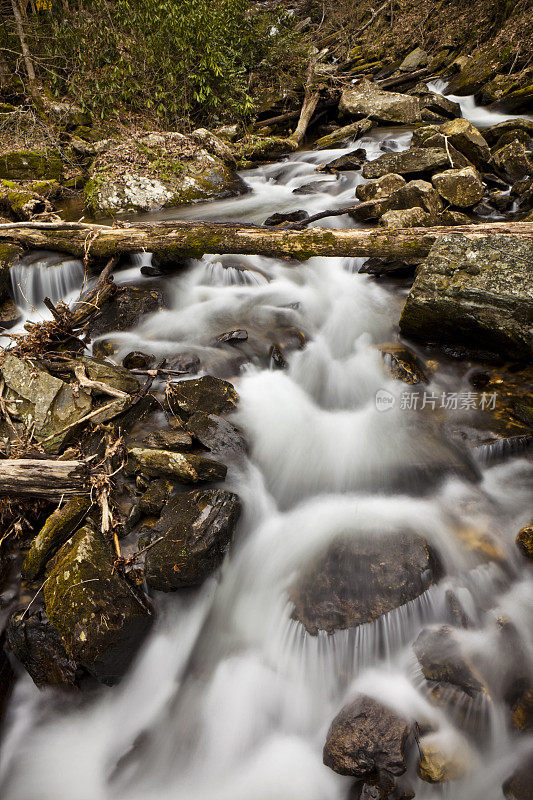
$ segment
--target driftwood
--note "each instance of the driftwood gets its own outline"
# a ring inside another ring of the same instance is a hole
[[[59,500],[63,497],[89,493],[90,489],[88,465],[82,461],[71,461],[30,459],[0,460],[0,495],[6,495],[14,497],[23,497],[46,498],[52,500]]]
[[[126,253],[151,252],[164,260],[186,257],[202,257],[205,253],[228,254],[255,254],[279,258],[288,257],[303,261],[315,256],[401,258],[416,258],[426,256],[437,238],[447,235],[461,235],[474,239],[493,234],[502,234],[533,238],[533,223],[517,222],[393,229],[384,228],[350,229],[329,229],[313,228],[302,231],[270,228],[234,223],[166,221],[149,225],[133,224],[116,227],[84,223],[14,223],[0,225],[0,243],[7,242],[21,245],[26,248],[60,251],[78,257],[91,256],[104,259]]]

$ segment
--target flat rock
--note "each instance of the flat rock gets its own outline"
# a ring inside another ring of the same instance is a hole
[[[344,87],[339,104],[339,112],[347,115],[367,117],[385,123],[412,124],[421,120],[419,103],[418,98],[394,92],[385,91],[376,84],[363,79],[357,86]]]
[[[212,489],[174,495],[166,504],[160,519],[152,529],[153,540],[164,537],[149,549],[146,555],[144,571],[148,585],[154,590],[171,591],[181,588],[199,585],[220,566],[233,535],[240,513],[240,501],[236,495],[227,491]]]
[[[226,475],[227,469],[225,465],[213,460],[191,453],[184,454],[167,450],[135,447],[130,447],[128,451],[128,457],[127,472],[137,474],[141,473],[153,477],[165,476],[180,482],[191,483],[206,482],[224,480]]]
[[[232,384],[227,381],[209,375],[198,378],[168,383],[166,400],[169,408],[173,413],[185,419],[196,412],[202,412],[206,414],[220,414],[235,410],[238,400],[238,395]]]
[[[335,630],[352,628],[371,622],[421,595],[439,576],[439,566],[433,552],[421,537],[405,533],[370,537],[338,537],[300,573],[290,590],[289,596],[294,605],[293,618],[299,621],[311,635],[316,635],[320,629],[332,634]]]
[[[190,416],[186,423],[187,430],[205,447],[209,449],[214,456],[224,458],[243,454],[246,449],[246,442],[241,431],[227,420],[215,414],[206,414],[199,411]]]
[[[432,177],[432,182],[434,187],[443,198],[453,205],[465,208],[476,205],[482,199],[484,192],[484,188],[478,172],[474,167],[466,167],[462,169],[451,169],[437,174]]]
[[[533,245],[529,240],[503,235],[494,235],[480,238],[473,241],[458,235],[443,237],[433,246],[428,256],[419,268],[402,313],[400,327],[402,334],[426,341],[452,343],[471,349],[491,350],[516,360],[530,357],[533,350],[532,326],[533,312],[533,274],[529,266],[533,257]]]
[[[332,133],[317,139],[314,144],[314,149],[322,150],[323,149],[331,149],[336,147],[343,142],[350,139],[355,139],[359,138],[374,127],[374,123],[369,119],[363,119],[339,128]]]
[[[148,448],[152,448],[182,452],[186,452],[193,449],[193,445],[192,438],[189,433],[182,428],[167,430],[158,430],[153,432],[146,437],[143,442]]]
[[[369,179],[380,178],[389,173],[396,173],[402,175],[413,175],[426,172],[432,172],[449,165],[449,160],[445,149],[429,147],[412,147],[405,151],[393,153],[386,153],[374,160],[366,163],[363,167],[362,176]]]

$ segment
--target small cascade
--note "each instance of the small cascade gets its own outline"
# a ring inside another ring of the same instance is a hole
[[[37,251],[21,259],[10,271],[13,296],[15,302],[20,308],[28,310],[35,309],[42,307],[44,299],[48,297],[55,303],[61,300],[66,300],[74,290],[81,291],[84,281],[85,271],[81,260],[65,259],[65,255]]]

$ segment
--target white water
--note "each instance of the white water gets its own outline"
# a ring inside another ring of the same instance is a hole
[[[156,629],[130,673],[118,688],[105,690],[71,709],[52,691],[39,692],[27,677],[19,679],[11,705],[0,758],[1,800],[345,800],[351,781],[322,766],[322,749],[332,716],[358,691],[363,691],[423,724],[431,724],[440,740],[468,754],[471,770],[465,778],[442,789],[413,778],[418,800],[502,800],[500,787],[528,743],[511,735],[499,696],[486,703],[493,735],[478,747],[431,702],[410,645],[425,624],[450,621],[443,596],[452,587],[476,627],[460,633],[466,648],[481,655],[496,674],[515,657],[499,645],[497,619],[502,615],[518,628],[531,667],[533,585],[514,548],[514,535],[530,519],[531,465],[524,458],[485,468],[479,484],[461,479],[465,456],[443,437],[436,414],[393,409],[384,413],[376,409],[375,392],[384,388],[398,398],[406,387],[388,378],[374,344],[389,340],[396,333],[402,297],[357,272],[359,259],[314,259],[302,265],[258,257],[209,256],[169,281],[172,291],[171,309],[149,317],[135,332],[118,335],[119,357],[137,347],[163,356],[182,351],[198,353],[206,367],[233,377],[241,397],[237,421],[246,431],[252,453],[245,468],[230,470],[226,486],[241,494],[245,511],[234,545],[220,576],[196,593],[158,597],[161,608]],[[372,624],[330,635],[309,636],[291,617],[286,591],[298,570],[338,534],[377,537],[400,530],[421,533],[436,547],[446,568],[446,578],[419,598]],[[314,167],[347,151],[298,152],[286,161],[243,174],[254,192],[238,199],[191,208],[179,216],[239,219],[260,222],[275,211],[303,208],[310,212],[348,204],[361,174],[349,171],[337,179],[314,172]],[[247,328],[256,345],[290,325],[305,331],[308,347],[291,355],[286,373],[265,369],[260,358],[240,372],[212,343],[213,338],[231,327]],[[506,566],[480,562],[454,533],[461,525],[492,533],[504,555]],[[381,130],[357,142],[374,159],[383,149],[409,146],[410,133]],[[468,388],[453,370],[437,378],[429,389],[455,391]],[[292,194],[293,188],[324,178],[330,183],[319,195]],[[449,479],[426,485],[432,467]],[[140,278],[138,260],[125,275]],[[345,218],[329,219],[324,224],[354,224]]]

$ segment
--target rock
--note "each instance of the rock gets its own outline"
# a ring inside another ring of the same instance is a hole
[[[339,113],[349,115],[367,117],[381,122],[390,123],[412,124],[421,120],[419,103],[416,97],[382,90],[378,85],[364,79],[357,86],[344,87],[339,104]]]
[[[23,610],[12,615],[7,631],[7,643],[16,658],[22,663],[32,679],[39,688],[48,685],[54,686],[74,687],[76,683],[77,664],[67,653],[60,635],[50,623],[43,610],[39,610],[26,615]]]
[[[406,56],[398,68],[402,72],[411,72],[420,69],[428,64],[428,53],[420,47],[417,47]]]
[[[204,377],[168,383],[166,401],[171,412],[185,419],[197,412],[202,412],[206,414],[222,414],[234,410],[238,401],[238,395],[232,384],[227,381],[208,375]]]
[[[225,465],[209,459],[193,454],[184,455],[166,450],[134,447],[128,449],[128,456],[127,473],[141,473],[155,477],[165,476],[181,482],[190,483],[224,480],[227,470]]]
[[[345,706],[335,718],[330,726],[323,752],[323,762],[335,772],[359,778],[375,778],[388,784],[393,776],[403,775],[407,768],[407,760],[413,732],[412,724],[375,700],[364,695],[359,695],[355,701]]]
[[[146,315],[162,309],[164,304],[162,291],[149,284],[143,284],[138,286],[134,284],[126,284],[117,287],[117,290],[110,299],[102,308],[100,314],[91,320],[88,329],[91,336],[95,337],[109,332],[130,330],[137,325],[141,318]]]
[[[22,319],[22,315],[15,303],[12,300],[8,299],[0,303],[0,329],[7,330],[15,326]]]
[[[161,536],[162,540],[153,545],[147,553],[144,570],[147,583],[154,590],[171,591],[181,588],[200,585],[221,564],[234,532],[240,513],[240,500],[234,493],[216,489],[191,492],[172,496],[164,508],[160,519],[153,528],[154,540]]]
[[[499,72],[503,72],[512,64],[512,51],[510,47],[502,47],[498,43],[480,49],[463,62],[460,72],[453,76],[447,87],[447,91],[451,94],[463,96],[477,93],[488,83],[493,76]]]
[[[431,783],[444,783],[451,780],[457,780],[465,776],[469,770],[468,753],[456,743],[454,748],[440,741],[438,735],[430,735],[422,738],[419,743],[420,757],[418,768],[418,775],[425,781]]]
[[[81,364],[85,369],[86,374],[91,381],[95,381],[117,390],[131,394],[136,394],[140,388],[140,382],[129,370],[106,361],[103,362],[93,358],[86,357],[81,359],[77,360],[76,364]],[[94,388],[91,390],[96,397],[107,393]]]
[[[297,149],[297,143],[289,138],[273,136],[265,137],[253,135],[249,135],[234,144],[237,149],[240,156],[240,161],[241,165],[245,165],[249,162],[256,162],[273,160],[281,156],[292,152]]]
[[[276,226],[285,223],[291,223],[304,221],[309,217],[309,213],[304,210],[298,210],[293,212],[275,213],[268,217],[263,224],[268,227]]]
[[[15,181],[29,181],[41,179],[61,180],[63,172],[63,164],[59,154],[51,150],[34,151],[24,150],[15,150],[0,154],[0,178]]]
[[[167,358],[165,367],[170,370],[184,374],[194,374],[200,371],[201,364],[200,359],[196,353],[180,353],[178,354]]]
[[[440,125],[428,125],[414,130],[411,143],[411,147],[419,147],[438,148],[445,151],[448,157],[446,166],[453,168],[461,168],[467,166],[473,166],[469,159],[452,144],[440,131]]]
[[[223,418],[215,414],[207,414],[198,412],[191,415],[186,423],[187,430],[205,447],[218,457],[228,457],[242,454],[246,449],[246,442],[240,430]]]
[[[192,140],[200,145],[208,152],[230,165],[235,166],[236,162],[232,148],[228,144],[228,143],[214,133],[204,128],[197,128],[189,135]]]
[[[323,172],[327,173],[344,171],[359,170],[366,160],[366,151],[362,148],[358,148],[316,168],[316,172]]]
[[[442,197],[453,205],[465,208],[476,204],[483,198],[484,188],[481,179],[476,169],[472,167],[466,167],[462,169],[451,169],[437,174],[432,177],[432,184]]]
[[[428,379],[425,374],[421,364],[415,353],[405,345],[393,342],[377,346],[383,356],[383,360],[392,377],[408,384],[415,385],[421,383],[427,383]]]
[[[514,199],[516,206],[516,210],[520,212],[526,212],[533,209],[533,178],[526,178],[517,182],[512,186],[510,194],[510,199]]]
[[[138,369],[144,370],[148,369],[154,360],[154,355],[149,355],[139,351],[132,351],[125,356],[122,363],[127,370]]]
[[[418,84],[410,93],[417,96],[422,110],[422,118],[424,118],[424,111],[430,111],[441,117],[454,119],[462,116],[461,108],[459,104],[442,95],[436,93],[429,90],[425,84]]]
[[[527,359],[532,353],[531,318],[533,307],[533,277],[528,265],[533,257],[533,245],[526,239],[521,240],[503,235],[494,235],[472,240],[456,235],[443,237],[433,246],[427,258],[420,266],[404,307],[400,321],[400,328],[403,335],[427,341],[453,343],[472,349],[491,350],[514,359]]]
[[[2,723],[4,718],[4,714],[8,705],[15,682],[15,674],[7,654],[5,644],[5,632],[0,633],[0,723]]]
[[[389,197],[393,191],[401,188],[406,185],[406,180],[400,175],[393,173],[388,173],[377,179],[369,181],[368,183],[358,185],[355,192],[358,199],[363,202],[376,199],[378,200]]]
[[[295,194],[301,194],[305,195],[312,194],[320,194],[325,191],[327,192],[331,186],[332,181],[326,180],[321,181],[314,181],[303,185],[294,189],[292,193]]]
[[[447,138],[451,145],[468,158],[476,167],[481,167],[489,161],[490,157],[490,151],[486,141],[474,125],[465,119],[461,118],[448,121],[438,127],[438,132],[442,135]]]
[[[405,209],[420,208],[432,215],[436,215],[443,210],[443,204],[437,192],[430,183],[422,180],[412,180],[403,186],[393,191],[388,198],[388,207],[391,209]]]
[[[86,497],[72,497],[50,515],[41,530],[33,540],[23,565],[22,574],[28,580],[33,580],[44,571],[48,561],[55,553],[69,538],[82,521],[92,504],[91,500]]]
[[[164,479],[160,479],[152,482],[148,489],[144,493],[140,499],[138,505],[138,509],[140,513],[149,516],[158,516],[166,503],[174,486],[172,482]]]
[[[362,174],[364,178],[380,178],[389,173],[397,173],[403,175],[413,175],[426,172],[432,172],[449,165],[448,156],[445,149],[429,147],[412,147],[405,151],[392,153],[386,153],[373,161],[366,163],[363,167]]]
[[[51,117],[54,123],[60,127],[70,130],[79,126],[87,127],[91,125],[91,114],[75,104],[47,100],[45,104],[45,111],[47,116]]]
[[[492,157],[492,163],[496,171],[501,175],[508,179],[511,183],[533,174],[533,156],[529,153],[521,142],[514,140],[495,152]]]
[[[523,555],[530,559],[533,559],[533,525],[528,525],[520,530],[516,538],[516,544]]]
[[[183,428],[171,430],[161,430],[155,431],[147,436],[143,441],[146,446],[150,448],[178,451],[190,451],[192,448],[192,438]]]
[[[248,339],[248,332],[244,329],[232,329],[234,330],[227,331],[216,338],[215,343],[216,345],[225,344],[232,344],[237,345],[247,341]]]
[[[9,219],[15,221],[22,221],[29,220],[37,214],[53,211],[53,206],[42,196],[25,185],[8,180],[2,180],[0,183],[0,212]]]
[[[99,681],[109,684],[116,683],[125,673],[152,625],[153,617],[148,601],[114,568],[114,555],[110,543],[99,533],[86,526],[76,532],[70,541],[61,548],[50,564],[44,590],[47,617],[59,633],[69,657],[82,666]]]
[[[383,227],[394,228],[419,227],[429,227],[435,224],[435,218],[419,207],[407,209],[397,210],[393,210],[386,212],[381,216],[380,223]]]
[[[520,695],[513,705],[511,721],[514,729],[521,732],[530,732],[533,728],[533,690],[528,688]]]
[[[77,427],[65,428],[85,416],[91,409],[91,396],[81,389],[75,395],[70,385],[23,359],[7,353],[0,369],[6,388],[5,398],[12,417],[23,422],[27,428],[33,428],[36,441],[42,441],[46,452],[58,452],[68,439],[75,435]]]
[[[246,186],[225,159],[211,153],[198,141],[199,133],[194,137],[174,132],[152,132],[116,144],[98,155],[91,167],[89,179],[84,189],[86,205],[94,213],[107,214],[128,211],[147,211],[162,207],[174,206],[201,200],[234,196],[246,191]],[[226,144],[209,133],[209,147],[228,154],[233,162],[233,157]]]
[[[418,262],[412,262],[396,260],[390,260],[378,258],[371,258],[366,260],[359,270],[359,273],[368,274],[378,278],[390,276],[393,278],[413,278],[416,268]]]
[[[531,800],[531,787],[533,784],[533,752],[523,759],[521,763],[510,777],[505,782],[502,787],[506,800]]]
[[[451,684],[461,689],[473,699],[481,695],[488,695],[488,690],[484,680],[471,660],[464,651],[458,639],[455,629],[448,626],[443,626],[439,628],[427,628],[421,632],[413,645],[414,650],[423,673],[427,680],[434,681],[438,683]]]
[[[482,135],[490,146],[494,146],[503,135],[512,134],[525,133],[528,137],[533,139],[533,120],[517,118],[505,121],[487,128],[482,131]]]
[[[373,621],[421,595],[439,576],[438,562],[433,552],[422,538],[405,533],[369,537],[338,537],[302,570],[290,590],[289,596],[294,605],[293,618],[299,621],[312,636],[322,630],[332,634],[335,630],[351,628]]]
[[[358,139],[372,128],[375,124],[369,119],[363,119],[337,129],[333,132],[316,140],[312,148],[320,150],[334,148],[346,141],[350,139]]]
[[[472,224],[472,220],[465,214],[454,209],[448,209],[437,216],[438,218],[435,224],[446,226],[455,226]]]

